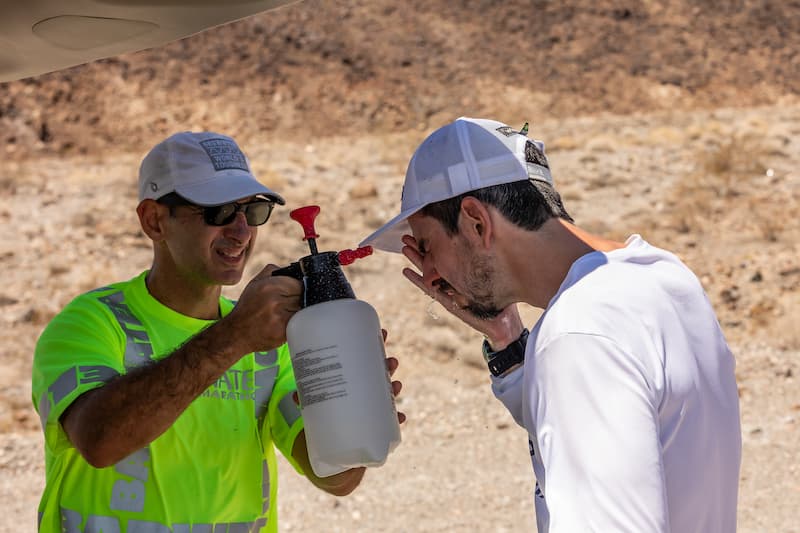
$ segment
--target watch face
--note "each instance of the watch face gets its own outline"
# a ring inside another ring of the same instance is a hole
[[[490,346],[488,342],[488,340],[484,339],[482,345],[482,351],[485,362],[487,362],[488,363],[495,354],[491,351]]]

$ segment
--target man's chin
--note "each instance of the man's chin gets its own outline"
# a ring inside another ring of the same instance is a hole
[[[490,320],[495,318],[503,311],[493,306],[487,306],[475,303],[471,303],[463,308],[470,313],[475,317],[482,320]]]
[[[228,286],[237,285],[241,280],[243,276],[243,272],[237,271],[230,271],[219,274],[216,279],[218,284],[224,286]]]
[[[236,285],[242,280],[247,262],[248,257],[246,256],[237,264],[217,264],[214,277],[216,282],[220,285],[227,286]]]

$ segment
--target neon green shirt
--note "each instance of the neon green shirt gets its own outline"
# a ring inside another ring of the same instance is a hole
[[[277,468],[273,443],[300,473],[290,451],[303,423],[291,394],[296,387],[286,344],[276,350],[245,355],[189,406],[163,435],[112,467],[98,469],[90,466],[70,443],[58,419],[78,396],[133,368],[164,357],[212,322],[181,315],[156,301],[145,288],[145,272],[131,280],[95,290],[75,298],[46,328],[37,343],[33,367],[32,395],[35,408],[40,415],[45,437],[46,485],[39,508],[39,532],[170,533],[277,531]],[[233,307],[233,301],[220,297],[220,310],[224,317]]]

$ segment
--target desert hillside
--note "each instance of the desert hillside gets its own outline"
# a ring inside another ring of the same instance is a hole
[[[44,153],[68,155],[145,149],[152,139],[180,128],[225,129],[250,136],[268,132],[286,138],[425,130],[455,115],[505,116],[522,122],[600,113],[628,114],[664,110],[751,106],[796,102],[800,86],[800,4],[779,0],[730,0],[722,2],[679,0],[614,2],[606,0],[536,1],[411,1],[400,4],[388,1],[325,2],[309,0],[200,34],[169,45],[0,86],[0,144],[12,158]]]
[[[285,264],[307,253],[300,227],[287,216],[290,208],[313,203],[323,208],[317,222],[321,250],[349,248],[398,211],[404,168],[414,147],[434,128],[460,115],[493,117],[518,126],[530,121],[531,135],[544,140],[556,183],[578,225],[620,240],[634,233],[681,256],[703,283],[737,359],[744,450],[740,482],[739,532],[799,533],[800,482],[800,139],[800,4],[796,1],[528,1],[328,2],[307,0],[163,46],[0,86],[0,263],[4,277],[0,304],[0,533],[35,531],[36,511],[44,480],[42,437],[30,400],[31,359],[36,339],[47,321],[78,293],[135,275],[149,266],[151,249],[136,220],[136,174],[142,154],[162,137],[179,130],[212,129],[237,136],[261,180],[288,199],[262,230],[246,279],[267,263]],[[480,338],[435,307],[400,275],[404,258],[378,252],[345,268],[357,295],[375,306],[389,334],[388,351],[400,359],[404,390],[397,404],[408,416],[401,447],[351,497],[339,499],[320,494],[281,462],[281,532],[485,533],[533,531],[533,478],[524,434],[491,395],[480,353]],[[225,290],[235,298],[245,282]],[[525,308],[531,324],[539,312]]]

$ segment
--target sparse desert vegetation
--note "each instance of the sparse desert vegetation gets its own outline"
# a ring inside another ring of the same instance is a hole
[[[261,180],[282,193],[291,207],[314,203],[322,208],[317,224],[321,249],[350,248],[398,210],[402,177],[413,147],[433,128],[460,115],[489,116],[514,124],[530,121],[530,135],[545,140],[556,184],[577,224],[620,240],[634,233],[681,256],[693,268],[706,289],[737,358],[744,446],[740,491],[739,531],[797,533],[800,501],[800,155],[800,15],[786,3],[764,1],[725,5],[708,2],[643,2],[627,7],[582,0],[564,3],[507,2],[484,9],[474,3],[412,2],[403,10],[387,2],[330,3],[311,1],[210,31],[172,45],[0,86],[0,261],[5,279],[0,291],[0,493],[0,532],[34,531],[44,468],[39,420],[30,403],[31,356],[37,336],[46,323],[73,296],[113,280],[126,279],[148,267],[150,245],[135,220],[136,174],[143,151],[165,134],[182,129],[218,129],[238,137]],[[521,532],[533,529],[533,478],[524,434],[491,396],[480,353],[480,337],[435,308],[402,277],[403,257],[378,253],[345,269],[357,295],[375,306],[389,335],[388,350],[402,361],[398,376],[405,384],[398,406],[408,415],[401,446],[350,498],[338,499],[320,494],[281,462],[281,530],[309,532]],[[268,263],[285,264],[307,253],[299,226],[280,208],[261,233],[249,275]],[[530,322],[538,311],[523,309]],[[235,297],[243,285],[227,289]]]

